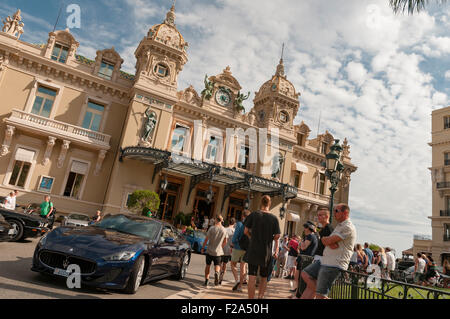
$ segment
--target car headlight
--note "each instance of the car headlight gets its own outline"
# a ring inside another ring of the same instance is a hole
[[[134,257],[134,255],[137,253],[133,251],[126,251],[124,252],[117,253],[104,257],[103,259],[107,261],[127,261]]]
[[[47,233],[43,235],[38,243],[40,246],[46,245],[45,244],[47,239],[48,233]]]

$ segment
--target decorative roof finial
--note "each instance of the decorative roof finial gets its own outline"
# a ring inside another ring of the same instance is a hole
[[[282,46],[282,51],[280,61],[277,67],[276,72],[276,76],[283,76],[285,75],[284,70],[283,60],[284,50],[284,42]]]
[[[167,12],[165,21],[163,22],[166,24],[173,26],[175,26],[175,6],[176,0],[173,0],[173,3],[171,8],[170,11]]]

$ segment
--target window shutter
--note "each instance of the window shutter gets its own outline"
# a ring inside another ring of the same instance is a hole
[[[75,161],[75,159],[72,163],[71,170],[71,172],[77,173],[78,174],[87,175],[88,169],[88,164],[83,162]]]
[[[28,149],[18,148],[16,152],[15,159],[16,160],[26,162],[33,162],[34,157],[35,153],[34,151],[26,150]]]

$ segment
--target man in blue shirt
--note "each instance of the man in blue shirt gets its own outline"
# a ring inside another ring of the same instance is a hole
[[[241,215],[241,219],[236,223],[235,230],[232,240],[231,247],[232,247],[231,268],[233,275],[235,279],[235,284],[232,290],[235,291],[242,291],[242,287],[244,280],[245,263],[243,259],[245,254],[245,250],[240,247],[239,242],[244,233],[244,228],[245,228],[243,223],[245,219],[251,212],[248,210],[244,210]],[[240,278],[238,281],[237,266],[238,261],[240,264]]]
[[[374,256],[372,251],[369,247],[369,244],[366,242],[364,245],[364,249],[363,249],[366,254],[368,257],[368,265],[371,265],[372,263],[373,258]]]

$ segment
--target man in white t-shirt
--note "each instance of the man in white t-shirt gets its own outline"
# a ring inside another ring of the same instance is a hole
[[[426,265],[426,261],[422,258],[422,254],[421,253],[417,253],[417,258],[415,263],[414,274],[414,283],[419,284],[422,280],[423,275],[425,270]]]
[[[14,194],[12,191],[11,194],[10,192],[6,198],[5,198],[4,202],[4,206],[5,208],[10,210],[14,210],[15,206],[15,203],[14,205],[14,209],[13,206],[12,207],[13,203]]]
[[[13,195],[11,201],[11,209],[14,210],[15,210],[16,206],[16,200],[18,193],[17,189],[16,191],[15,189],[13,193],[12,193]]]
[[[390,247],[387,247],[385,248],[387,260],[387,266],[388,278],[389,280],[392,276],[393,271],[394,272],[396,265],[395,257]]]
[[[347,270],[352,256],[354,247],[356,240],[356,230],[349,218],[350,210],[349,205],[341,203],[335,207],[334,212],[335,219],[338,223],[330,236],[323,237],[321,240],[325,247],[322,259],[316,287],[316,298],[321,299],[326,299],[331,289],[334,282],[342,270]]]

